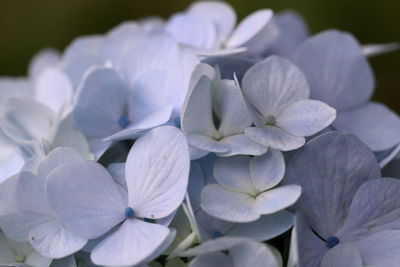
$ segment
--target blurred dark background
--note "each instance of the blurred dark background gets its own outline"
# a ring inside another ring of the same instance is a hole
[[[54,47],[61,50],[78,35],[97,33],[103,33],[125,20],[131,20],[151,15],[157,15],[166,18],[173,13],[184,9],[193,1],[185,0],[0,0],[0,76],[9,75],[15,76],[25,75],[27,66],[32,55],[44,47]],[[400,1],[386,0],[375,1],[367,0],[227,0],[236,10],[240,19],[259,8],[270,8],[277,12],[288,9],[292,9],[302,14],[309,26],[311,33],[316,33],[325,29],[334,28],[352,32],[362,43],[374,43],[400,41]],[[376,57],[371,60],[377,78],[377,88],[374,99],[385,103],[400,114],[400,67],[400,51],[385,55]]]

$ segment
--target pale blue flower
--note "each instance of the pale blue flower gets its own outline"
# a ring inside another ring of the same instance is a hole
[[[273,12],[268,9],[259,10],[251,14],[247,17],[235,28],[236,20],[236,15],[232,7],[225,3],[214,1],[206,1],[192,4],[187,11],[173,15],[166,23],[165,30],[179,42],[194,49],[199,55],[206,56],[214,56],[232,54],[244,52],[251,54],[256,53],[262,49],[276,38],[278,34],[276,27],[271,23]]]
[[[46,179],[53,170],[68,163],[85,161],[78,153],[71,149],[65,148],[59,148],[54,150],[44,159],[40,159],[31,158],[36,161],[29,167],[24,167],[21,173],[12,176],[0,184],[0,200],[3,204],[0,208],[0,225],[5,234],[11,239],[17,242],[29,242],[40,254],[50,258],[61,258],[71,254],[79,250],[86,244],[87,240],[76,236],[67,230],[60,222],[54,211],[51,207],[51,203],[44,192]]]
[[[61,222],[72,232],[83,238],[94,239],[103,235],[115,227],[113,231],[91,251],[91,258],[94,263],[100,265],[127,266],[149,261],[166,249],[165,244],[170,244],[174,236],[166,226],[150,221],[166,217],[173,213],[182,202],[186,192],[189,172],[189,154],[187,144],[183,134],[176,127],[164,126],[152,130],[137,140],[129,154],[125,168],[125,174],[128,193],[128,203],[121,193],[111,175],[99,164],[92,162],[84,162],[65,165],[52,172],[47,181],[47,196],[52,207],[56,210]]]
[[[190,145],[192,149],[192,158],[198,158],[207,154],[213,152],[220,156],[230,156],[239,154],[252,155],[262,155],[267,151],[267,147],[259,144],[249,138],[244,134],[244,130],[250,126],[252,122],[240,89],[236,82],[232,80],[221,79],[218,74],[213,68],[206,64],[199,64],[193,73],[188,94],[184,104],[181,116],[181,127],[186,134]]]
[[[296,226],[298,245],[299,267],[328,266],[397,266],[400,259],[398,254],[393,252],[400,249],[400,212],[400,203],[397,196],[400,191],[400,180],[392,178],[380,178],[380,168],[372,152],[353,135],[331,132],[319,136],[310,141],[307,145],[293,156],[288,165],[285,182],[298,184],[302,186],[302,195],[297,203]]]
[[[87,138],[93,142],[101,142],[104,138],[108,141],[112,141],[137,137],[150,129],[163,124],[168,121],[171,115],[172,109],[172,105],[160,106],[150,111],[151,107],[147,106],[147,114],[140,118],[136,112],[134,95],[126,80],[116,70],[103,67],[98,67],[90,71],[86,76],[78,89],[73,112],[75,125],[78,129],[84,133]]]
[[[283,58],[275,56],[271,56],[250,68],[246,73],[242,81],[242,89],[254,122],[255,126],[245,130],[245,134],[255,141],[266,146],[283,151],[287,151],[296,149],[304,145],[305,141],[305,136],[310,136],[320,131],[329,126],[336,116],[336,111],[332,108],[323,102],[309,99],[310,91],[306,78],[300,70],[291,62]]]
[[[302,189],[296,185],[291,185],[276,187],[282,179],[284,174],[285,168],[283,156],[279,151],[271,149],[265,155],[257,157],[239,156],[227,158],[218,158],[214,165],[214,174],[218,184],[210,184],[205,186],[201,193],[201,207],[204,211],[213,216],[220,219],[233,222],[248,222],[255,221],[263,215],[273,214],[286,208],[295,203],[299,197]]]
[[[370,101],[375,85],[375,80],[370,66],[358,42],[352,35],[348,33],[331,30],[319,34],[308,39],[296,50],[293,60],[305,74],[309,82],[311,91],[311,98],[323,101],[337,110],[337,117],[332,126],[339,131],[351,133],[355,135],[375,152],[390,149],[400,143],[400,119],[395,113],[382,104]]]

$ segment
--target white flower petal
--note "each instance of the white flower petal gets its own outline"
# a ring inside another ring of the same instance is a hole
[[[172,36],[180,43],[195,48],[200,48],[211,49],[215,47],[218,38],[217,33],[218,35],[216,26],[213,21],[200,15],[196,13],[180,13],[175,15],[170,18],[165,27],[166,32]]]
[[[222,153],[228,153],[229,151],[229,147],[225,144],[207,136],[200,135],[194,134],[189,134],[186,136],[189,144],[192,148],[200,150],[209,152]],[[199,153],[201,157],[205,155],[201,155],[203,153]]]
[[[253,186],[259,191],[257,192],[262,192],[275,186],[280,183],[283,178],[285,170],[285,164],[284,160],[283,155],[279,150],[269,149],[267,153],[262,156],[252,158],[249,168],[251,176]]]
[[[202,75],[199,79],[192,90],[190,91],[190,95],[186,96],[189,98],[184,102],[186,103],[185,110],[183,110],[182,115],[181,121],[182,125],[182,129],[187,133],[202,135],[212,137],[216,132],[212,116],[212,104],[213,90],[212,81],[208,76]]]
[[[165,106],[164,108],[154,112],[155,113],[149,114],[140,120],[136,121],[125,129],[103,139],[105,141],[116,141],[128,139],[133,139],[138,137],[142,135],[149,130],[165,123],[170,119],[172,112],[173,106]]]
[[[229,150],[225,152],[218,153],[218,156],[227,157],[237,155],[257,155],[255,156],[261,155],[267,152],[268,148],[265,146],[254,141],[248,137],[244,134],[237,134],[221,139],[219,142],[227,147]]]
[[[295,136],[310,136],[320,131],[328,126],[335,120],[336,116],[336,110],[330,107],[324,103],[320,101],[312,100],[301,100],[303,101],[298,101],[287,107],[283,112],[277,119],[277,125],[282,128],[289,133]]]
[[[262,9],[264,10],[259,10],[253,13],[248,16],[239,24],[230,37],[227,42],[226,47],[238,47],[244,45],[254,37],[265,28],[270,20],[272,19],[273,13],[270,9]]]
[[[68,232],[57,220],[54,220],[40,225],[32,229],[29,234],[29,240],[33,247],[42,255],[49,258],[62,258],[74,253],[80,250],[87,242],[87,240],[78,237]]]
[[[253,127],[245,129],[245,134],[252,139],[257,142],[265,146],[273,148],[282,151],[287,151],[294,150],[301,147],[305,144],[305,139],[302,137],[297,137],[292,135],[288,133],[282,129],[274,126],[266,126],[262,127]]]
[[[74,40],[66,49],[63,54],[61,64],[62,69],[70,78],[75,89],[77,87],[86,71],[91,67],[95,65],[100,65],[104,62],[100,55],[100,51],[103,40],[103,37],[99,36],[86,36],[84,37],[80,37]]]
[[[211,1],[204,1],[200,2],[196,2],[191,5],[189,9],[189,13],[195,13],[208,18],[216,24],[217,28],[217,32],[220,42],[228,38],[236,24],[236,16],[235,12],[232,7],[228,4],[223,2]]]
[[[107,171],[98,163],[87,161],[65,164],[57,168],[48,176],[46,188],[47,197],[53,210],[67,230],[82,238],[93,239],[100,236],[105,233],[124,219],[124,211],[127,206],[117,188],[113,179]]]
[[[155,219],[164,217],[172,213],[182,202],[186,192],[188,181],[190,160],[187,142],[185,136],[179,129],[169,126],[164,126],[152,130],[137,140],[129,153],[126,163],[126,177],[128,188],[130,207],[134,209],[137,215],[141,217]]]
[[[255,108],[257,112],[261,114],[265,118],[270,115],[277,117],[290,105],[297,101],[306,99],[309,97],[310,91],[307,81],[301,70],[288,60],[277,56],[271,56],[250,68],[243,77],[242,86],[243,93],[250,105]]]
[[[127,102],[128,90],[127,86],[119,75],[115,70],[104,68],[96,68],[86,75],[77,92],[74,110],[74,119],[77,128],[85,134],[88,138],[105,137],[122,129],[118,122],[121,116],[128,116],[123,111],[128,107],[125,105]]]
[[[51,218],[51,211],[41,185],[37,177],[29,172],[22,172],[9,178],[0,185],[0,203],[7,203],[0,206],[0,224],[1,228],[8,237],[17,242],[24,242],[28,241],[28,235],[30,230]]]
[[[0,163],[0,183],[1,183],[11,176],[18,173],[24,165],[25,161],[22,156],[18,153],[14,152],[5,160]]]
[[[260,216],[258,212],[254,208],[255,202],[254,198],[247,194],[240,193],[229,191],[225,189],[220,185],[212,184],[204,187],[201,193],[201,207],[204,211],[213,216],[220,219],[233,222],[249,222],[257,220]]]
[[[247,156],[233,156],[235,157],[221,158],[217,158],[214,164],[214,174],[215,178],[220,185],[232,191],[251,194],[254,193],[255,189],[250,176],[249,167],[249,163],[251,158]]]
[[[61,112],[62,107],[67,104],[71,104],[73,93],[73,87],[68,77],[60,70],[58,68],[52,67],[45,70],[38,76],[35,82],[35,88],[34,92],[36,100],[45,105],[49,107],[56,113]]]
[[[43,138],[48,138],[51,128],[55,120],[55,116],[54,112],[44,105],[27,97],[21,97],[17,98],[8,98],[4,108],[5,110],[3,115],[4,119],[2,122],[2,130],[11,140],[15,140],[17,142],[22,142],[34,140],[40,140]]]
[[[85,159],[77,152],[74,149],[58,147],[50,152],[40,163],[38,169],[37,175],[40,180],[45,184],[47,176],[56,168],[62,165],[62,164],[80,162]]]
[[[96,246],[91,254],[91,258],[94,264],[104,266],[128,266],[135,265],[141,262],[151,255],[163,242],[167,237],[169,233],[169,229],[167,227],[156,224],[147,223],[136,219],[127,219],[117,231],[113,233]]]
[[[57,65],[60,61],[61,57],[60,52],[54,49],[50,48],[45,48],[34,55],[34,56],[29,64],[28,72],[30,78],[36,79],[41,73],[42,72],[49,67],[52,67]]]
[[[217,80],[214,85],[213,100],[213,104],[215,112],[220,121],[220,125],[218,131],[224,136],[228,136],[236,134],[243,133],[244,129],[250,126],[252,122],[244,100],[239,86],[232,80]]]
[[[253,266],[274,267],[278,267],[282,266],[281,262],[282,262],[281,256],[276,253],[273,248],[261,243],[256,242],[248,242],[236,245],[229,250],[229,255],[232,259],[235,266]]]
[[[373,73],[365,57],[357,40],[350,34],[334,30],[330,30],[321,33],[308,39],[296,50],[293,60],[305,74],[308,80],[311,91],[311,98],[323,101],[337,110],[342,110],[357,106],[368,101],[372,94],[375,85]]]
[[[288,186],[283,186],[272,189],[258,195],[255,202],[255,208],[257,212],[264,215],[267,214],[271,214],[284,209],[292,205],[297,201],[300,196],[301,192],[301,187],[297,185],[286,185]]]

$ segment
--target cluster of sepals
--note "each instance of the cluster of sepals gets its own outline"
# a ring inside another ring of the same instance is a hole
[[[281,252],[266,242],[292,229],[288,267],[375,266],[396,267],[400,261],[400,181],[394,178],[381,178],[381,169],[389,162],[395,167],[400,140],[400,118],[384,105],[370,101],[376,82],[366,57],[395,50],[398,44],[361,46],[350,33],[331,30],[310,37],[302,19],[292,11],[275,15],[268,9],[254,12],[236,26],[236,15],[230,6],[222,2],[197,2],[181,13],[176,14],[165,21],[155,18],[123,23],[106,34],[77,38],[62,54],[46,49],[33,58],[27,78],[0,78],[0,266],[120,266],[217,267],[283,266]],[[397,167],[385,172],[394,177],[400,174]]]

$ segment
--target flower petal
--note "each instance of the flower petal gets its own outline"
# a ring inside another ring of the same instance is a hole
[[[77,152],[73,149],[69,148],[58,147],[50,152],[40,163],[38,169],[37,175],[43,184],[44,185],[46,181],[47,176],[56,168],[62,165],[62,164],[80,162],[85,159]]]
[[[297,201],[301,194],[301,187],[297,185],[288,185],[286,186],[282,186],[272,189],[266,191],[257,196],[255,203],[255,208],[257,212],[264,215],[271,214],[284,209],[292,205]]]
[[[241,237],[247,237],[252,238],[259,241],[265,241],[276,237],[282,234],[288,230],[293,226],[293,214],[285,210],[270,215],[266,215],[262,216],[257,220],[253,222],[247,223],[238,223],[233,226],[224,236]]]
[[[200,48],[211,49],[215,47],[218,38],[217,34],[218,34],[216,26],[213,21],[196,13],[192,12],[190,13],[179,13],[174,15],[170,18],[166,24],[165,28],[166,32],[172,36],[180,43],[195,48]]]
[[[87,161],[64,164],[52,171],[47,180],[46,191],[48,200],[53,210],[67,230],[81,238],[92,239],[97,238],[112,228],[124,219],[124,211],[127,206],[117,188],[113,179],[107,171],[98,163]]]
[[[29,64],[28,72],[30,78],[36,79],[46,68],[56,66],[60,61],[61,57],[60,52],[54,49],[49,48],[45,48],[34,55],[32,59]]]
[[[305,74],[310,85],[311,93],[311,98],[320,100],[339,110],[355,107],[368,101],[372,94],[375,85],[373,73],[364,55],[359,44],[352,35],[334,30],[329,30],[312,37],[305,41],[296,51],[293,60]]]
[[[91,258],[94,264],[104,266],[128,266],[135,265],[141,262],[151,255],[163,242],[168,236],[169,230],[167,227],[156,224],[147,223],[136,219],[130,219],[125,221],[117,231],[113,233],[96,246],[91,254]]]
[[[120,76],[115,70],[104,68],[96,68],[86,75],[77,92],[76,101],[74,109],[74,118],[77,128],[85,134],[88,138],[105,137],[111,134],[122,130],[121,126],[118,124],[118,120],[124,115],[124,110],[127,108],[125,104],[126,104],[128,92],[128,88]]]
[[[91,67],[95,65],[100,65],[104,62],[100,55],[101,47],[103,41],[103,37],[99,36],[87,36],[85,37],[80,37],[76,39],[68,46],[63,54],[61,63],[61,67],[64,72],[68,75],[72,82],[75,89],[81,81],[83,76],[87,70]]]
[[[237,134],[221,139],[219,142],[224,145],[229,149],[227,152],[222,152],[218,153],[218,156],[223,157],[227,157],[237,155],[261,155],[266,153],[269,148],[254,141],[248,137],[244,134]]]
[[[400,230],[386,230],[384,231],[378,232],[356,241],[354,241],[354,244],[357,248],[361,256],[364,266],[378,266],[397,267],[400,260],[400,255],[397,253],[393,253],[393,251],[399,251],[400,241]]]
[[[386,229],[400,229],[400,222],[398,219],[400,216],[400,201],[397,195],[400,191],[400,180],[393,178],[378,178],[376,179],[371,179],[362,184],[353,198],[346,221],[340,231],[342,233],[346,233],[346,236],[357,235],[357,233],[364,235],[368,233],[379,231]]]
[[[251,194],[254,193],[255,189],[252,183],[249,170],[250,157],[246,156],[233,156],[235,157],[221,158],[217,158],[214,164],[214,174],[215,178],[220,185],[234,192],[247,193]]]
[[[164,126],[152,130],[137,140],[129,153],[126,164],[126,177],[128,189],[130,207],[135,210],[137,216],[147,218],[156,219],[165,217],[177,209],[182,202],[186,193],[188,181],[190,160],[187,142],[185,136],[179,129],[169,126]]]
[[[308,143],[291,158],[287,167],[284,182],[286,184],[297,184],[302,186],[302,194],[297,204],[298,210],[302,212],[308,224],[325,239],[332,236],[340,229],[348,212],[352,198],[362,183],[366,181],[370,178],[380,177],[380,168],[373,154],[368,147],[352,135],[335,132],[328,132],[313,139]]]
[[[330,107],[324,103],[320,101],[312,100],[303,100],[294,103],[285,109],[281,115],[277,119],[277,125],[289,133],[295,136],[310,136],[322,130],[331,124],[335,120],[336,116],[336,110]]]
[[[52,217],[51,211],[41,185],[37,177],[31,173],[27,172],[21,172],[5,180],[0,186],[0,202],[6,204],[0,205],[0,225],[5,234],[11,239],[18,242],[24,242],[28,241],[28,235],[31,229],[45,222]]]
[[[296,149],[302,147],[305,143],[305,139],[302,137],[293,136],[282,129],[278,127],[272,126],[266,126],[262,127],[251,127],[246,129],[245,132],[246,135],[255,141],[268,147],[282,151],[288,151]]]
[[[61,71],[57,68],[54,67],[45,69],[37,78],[35,84],[35,88],[34,92],[36,100],[45,105],[49,107],[56,113],[58,113],[64,105],[71,103],[73,94],[74,93],[72,84],[68,77]]]
[[[276,253],[273,248],[261,243],[256,242],[252,241],[253,242],[248,242],[236,245],[230,249],[229,255],[232,259],[235,266],[256,266],[273,267],[277,267],[282,266],[282,259],[280,255]]]
[[[187,133],[202,135],[210,137],[214,136],[216,132],[212,117],[212,99],[213,95],[212,88],[213,88],[211,79],[203,74],[190,92],[191,93],[187,97],[185,109],[183,110],[181,119],[182,125],[182,129]]]
[[[380,151],[392,148],[392,147],[400,142],[400,120],[399,116],[382,104],[372,102],[344,112],[339,112],[336,120],[334,121],[333,126],[340,131],[354,134],[374,151]]]
[[[360,254],[355,246],[350,243],[344,243],[336,246],[331,249],[326,253],[322,259],[320,267],[329,267],[346,266],[363,267],[363,261]]]
[[[204,187],[201,194],[201,207],[204,211],[213,216],[220,219],[233,222],[249,222],[257,220],[260,216],[255,210],[254,207],[255,199],[247,194],[239,193],[226,190],[221,185],[212,184]]]
[[[278,116],[290,105],[297,101],[307,99],[310,93],[307,81],[301,70],[288,60],[277,56],[271,56],[250,68],[243,77],[242,86],[243,93],[250,105],[252,106],[265,118],[270,115]]]
[[[264,10],[259,10],[251,14],[244,19],[237,27],[229,38],[226,45],[228,47],[238,47],[244,45],[253,38],[266,27],[270,20],[272,19],[273,13],[270,9],[262,9]]]
[[[251,176],[253,186],[259,191],[257,192],[262,192],[275,186],[280,183],[284,175],[285,169],[285,164],[284,160],[283,155],[279,150],[269,149],[267,153],[262,156],[258,157],[254,157],[250,162],[250,166],[249,168]]]
[[[209,152],[222,153],[229,153],[229,146],[212,138],[206,136],[195,134],[189,134],[186,136],[189,144],[192,148],[200,150]],[[203,156],[205,155],[201,155],[201,157]]]
[[[211,20],[216,24],[217,28],[217,32],[219,39],[219,41],[223,41],[228,38],[232,31],[236,23],[236,16],[235,12],[232,7],[228,4],[223,2],[209,1],[205,1],[201,2],[196,2],[191,5],[188,12],[197,14],[207,18]]]
[[[243,133],[244,129],[250,126],[252,122],[244,100],[239,86],[232,80],[218,80],[214,86],[213,104],[215,112],[220,121],[220,125],[218,131],[224,136],[228,136],[236,134]]]
[[[62,258],[81,250],[88,240],[77,237],[69,232],[56,220],[53,220],[46,223],[40,225],[32,229],[29,234],[29,240],[33,247],[42,255],[49,258]]]

